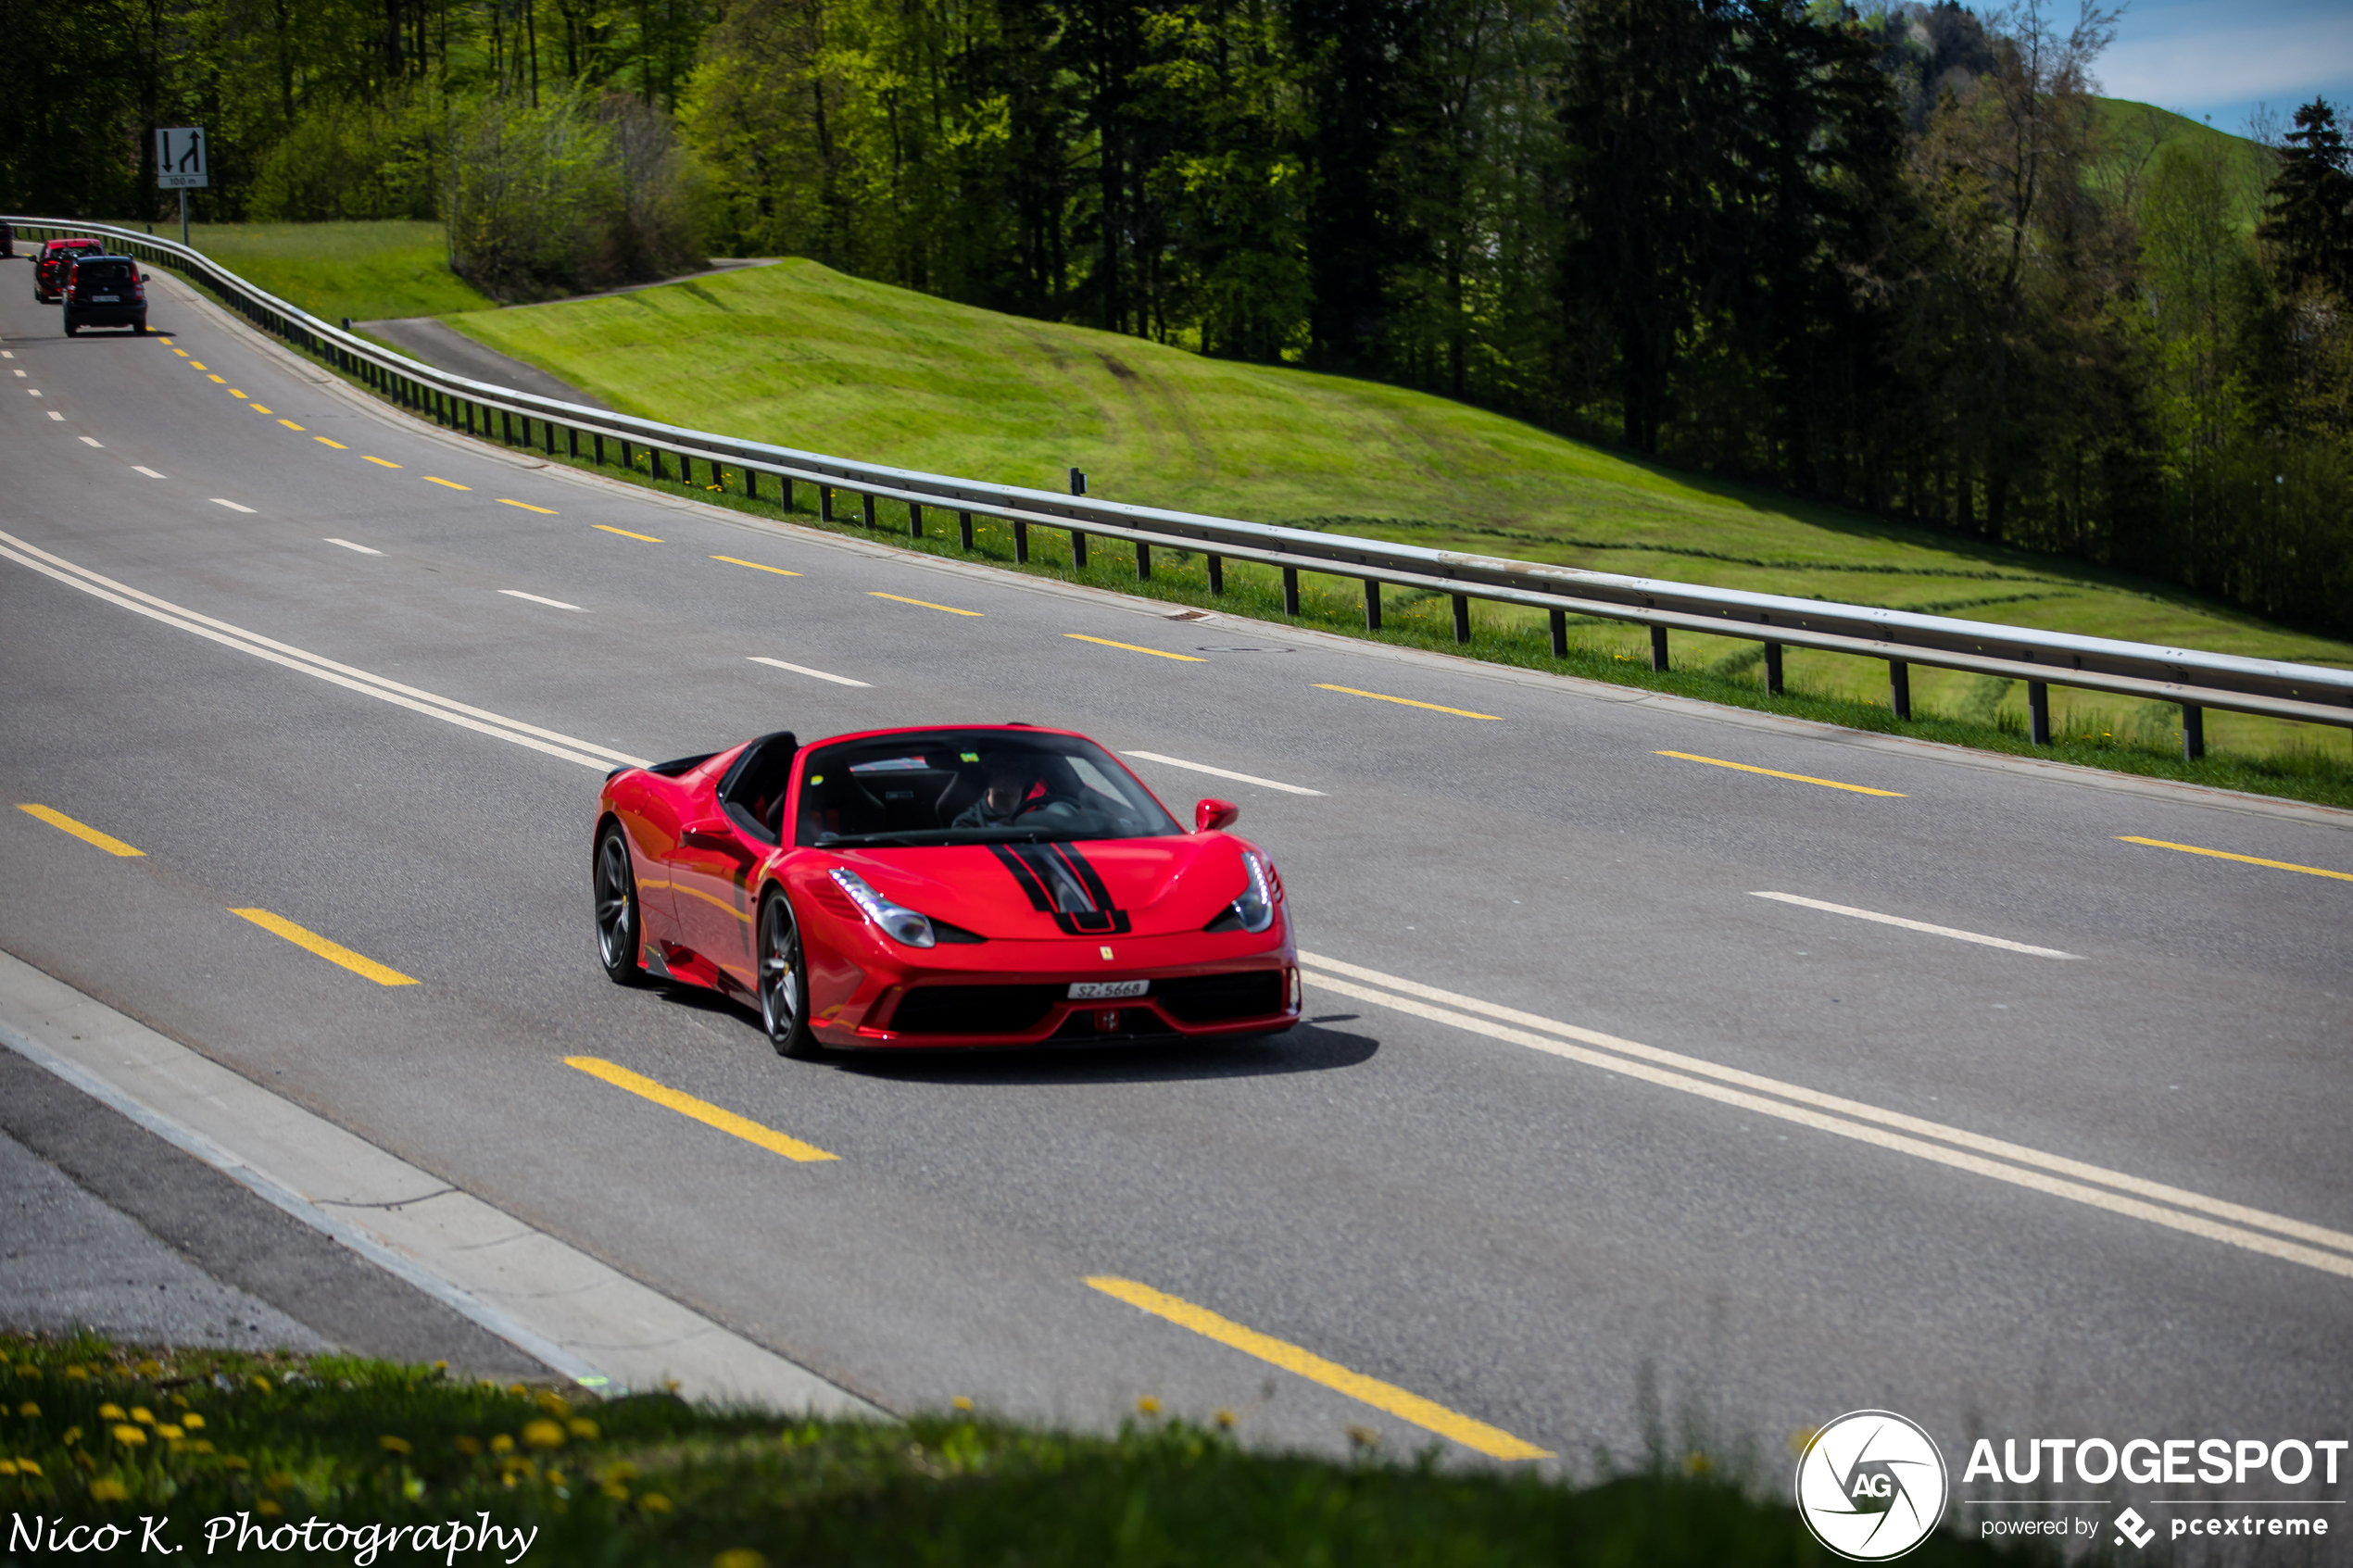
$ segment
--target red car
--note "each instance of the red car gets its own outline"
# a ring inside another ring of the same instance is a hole
[[[50,240],[44,244],[34,262],[35,298],[40,303],[56,303],[60,296],[67,270],[79,253],[100,254],[106,248],[97,239],[86,237]]]
[[[1164,1041],[1277,1033],[1298,1022],[1301,991],[1282,884],[1265,852],[1225,831],[1239,813],[1230,802],[1202,800],[1189,834],[1112,754],[1076,733],[1010,725],[867,731],[801,746],[789,732],[766,735],[722,752],[610,773],[601,793],[592,858],[597,937],[607,975],[626,985],[660,977],[718,990],[757,1008],[777,1052],[802,1059],[830,1047],[952,1047]]]

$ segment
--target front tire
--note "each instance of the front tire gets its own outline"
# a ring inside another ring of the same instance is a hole
[[[65,335],[69,337],[76,336],[81,329],[69,310],[64,314],[63,328]]]
[[[600,962],[610,980],[627,987],[650,985],[652,979],[640,965],[638,954],[642,939],[642,912],[635,882],[631,853],[624,830],[617,822],[609,823],[598,836],[593,866],[595,920]]]
[[[758,991],[764,1028],[777,1055],[795,1060],[812,1060],[824,1052],[808,1025],[808,986],[805,956],[791,908],[781,890],[772,888],[761,903],[757,928]]]

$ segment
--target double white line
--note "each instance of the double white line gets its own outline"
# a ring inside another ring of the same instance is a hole
[[[1737,1108],[2353,1279],[2353,1236],[2008,1142],[1548,1019],[1331,959],[1302,952],[1304,978],[1324,990]]]
[[[410,710],[601,771],[618,765],[646,766],[646,761],[598,745],[455,701],[320,656],[181,607],[85,569],[5,533],[0,533],[0,555],[92,596],[161,622],[281,666]]]

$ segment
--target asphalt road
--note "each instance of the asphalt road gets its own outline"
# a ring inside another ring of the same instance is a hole
[[[1900,1410],[1956,1445],[1966,1432],[2331,1436],[2353,1402],[2353,881],[2121,840],[2133,837],[2353,872],[2353,816],[1994,759],[1233,621],[1174,621],[1156,607],[737,519],[551,469],[375,411],[157,275],[155,338],[62,337],[17,262],[0,277],[0,532],[168,605],[492,715],[639,759],[684,755],[784,726],[807,739],[870,723],[1024,720],[1316,792],[1299,794],[1136,761],[1181,815],[1199,794],[1231,796],[1284,872],[1303,950],[1326,960],[1294,1034],[1233,1049],[782,1062],[746,1013],[700,997],[611,987],[594,963],[586,888],[591,768],[351,689],[0,559],[0,787],[143,849],[118,859],[21,810],[0,811],[0,947],[891,1410],[969,1398],[1019,1414],[1107,1424],[1146,1395],[1196,1416],[1229,1409],[1251,1437],[1338,1448],[1350,1424],[1412,1449],[1430,1433],[1090,1288],[1091,1275],[1135,1280],[1579,1462],[1638,1448],[1654,1402],[1673,1444],[1752,1442],[1777,1466],[1785,1436],[1859,1406]],[[574,1053],[602,1057],[840,1157],[796,1164],[565,1066]],[[261,907],[420,982],[382,987],[228,911]],[[1773,891],[2077,956],[2059,959],[1754,896]],[[1410,992],[1416,985],[1615,1039],[1617,1047]]]

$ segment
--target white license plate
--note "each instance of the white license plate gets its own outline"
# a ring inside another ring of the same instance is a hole
[[[91,297],[94,303],[120,303],[120,295],[94,295]]]
[[[1087,1000],[1139,997],[1148,993],[1150,982],[1146,980],[1126,980],[1125,981],[1071,983],[1067,994],[1069,999]]]

